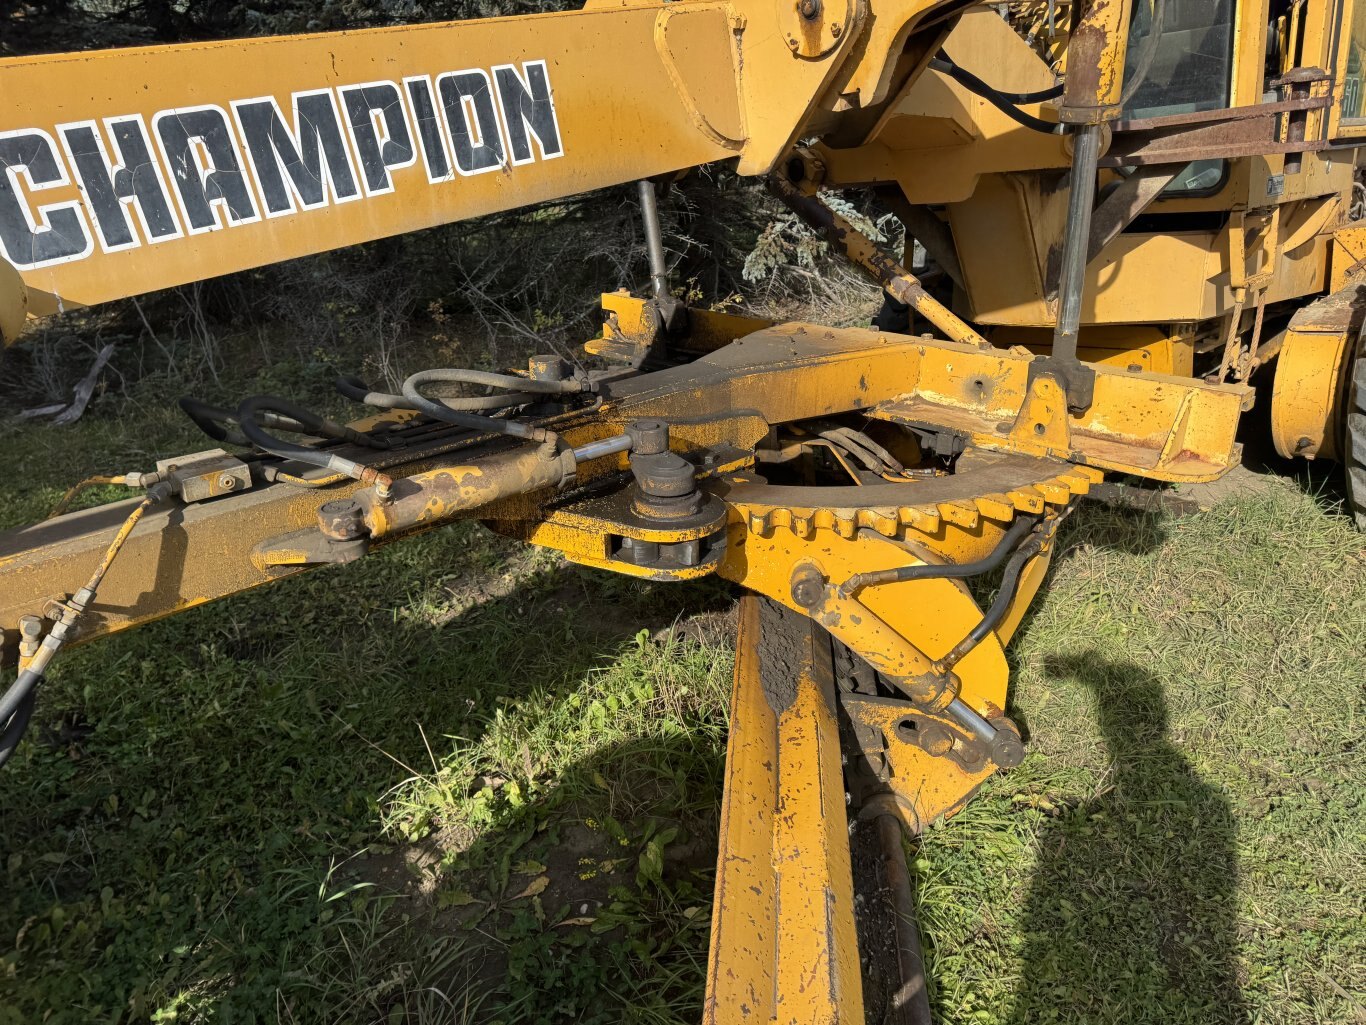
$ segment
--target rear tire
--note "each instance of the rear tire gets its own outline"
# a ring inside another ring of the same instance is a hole
[[[1366,342],[1359,342],[1357,355],[1350,372],[1347,384],[1347,400],[1345,406],[1343,462],[1346,475],[1346,490],[1349,510],[1354,519],[1357,529],[1366,532]]]

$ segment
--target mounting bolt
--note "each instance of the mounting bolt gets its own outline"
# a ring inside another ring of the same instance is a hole
[[[567,361],[555,354],[543,354],[530,357],[529,362],[529,372],[531,379],[538,381],[555,382],[568,380],[572,376],[573,368]]]
[[[226,491],[230,491],[235,490],[238,485],[238,481],[236,477],[230,474],[221,474],[218,482],[220,487]]]
[[[818,568],[812,565],[808,564],[796,568],[791,581],[791,594],[795,603],[805,609],[810,609],[821,603],[824,597],[826,580]]]
[[[798,6],[798,10],[801,16],[808,21],[814,20],[820,15],[822,7],[820,0],[800,0]]]
[[[932,756],[939,757],[946,755],[951,751],[954,743],[952,735],[948,729],[936,723],[931,722],[920,728],[917,732],[917,738],[922,749]]]
[[[20,634],[19,654],[22,659],[30,659],[36,654],[40,646],[45,621],[40,617],[35,615],[26,615],[19,618],[18,623]]]
[[[365,534],[363,510],[358,502],[352,499],[342,499],[326,503],[318,509],[319,526],[322,533],[331,540],[346,541],[358,539]]]
[[[989,753],[992,760],[1002,769],[1008,770],[1017,766],[1024,760],[1025,752],[1023,741],[1016,726],[1008,717],[991,718],[990,723],[997,731]]]
[[[663,420],[649,419],[635,420],[626,426],[625,432],[632,440],[631,452],[636,455],[655,455],[669,451],[669,424]]]
[[[842,25],[836,23],[832,23],[829,30],[832,37],[838,39],[842,34]]]

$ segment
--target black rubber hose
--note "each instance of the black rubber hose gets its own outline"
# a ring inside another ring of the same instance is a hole
[[[431,370],[410,376],[403,384],[403,396],[410,406],[436,419],[481,432],[502,434],[514,437],[539,441],[545,440],[547,433],[544,429],[532,427],[513,420],[506,420],[452,409],[440,402],[426,398],[417,390],[420,385],[430,380]]]
[[[962,84],[975,92],[982,90],[979,94],[990,93],[1002,101],[1014,104],[1043,102],[1058,98],[1063,94],[1064,86],[1061,82],[1046,89],[1025,93],[1014,93],[995,89],[976,76],[955,64],[945,51],[941,50],[931,62],[931,67],[935,67],[936,62],[951,66],[955,71],[963,76]],[[940,66],[934,69],[950,73]]]
[[[178,399],[178,405],[206,435],[214,440],[235,445],[247,446],[251,443],[238,428],[239,420],[233,412],[209,404],[189,396]],[[293,418],[272,413],[264,413],[258,419],[261,426],[301,432],[306,428]]]
[[[1007,94],[997,91],[971,73],[953,63],[942,54],[930,60],[929,67],[949,76],[975,94],[985,99],[1022,126],[1047,134],[1057,134],[1061,128],[1060,124],[1044,120],[1021,110],[1015,104],[1025,102],[1039,102],[1061,96],[1062,85],[1037,93]]]
[[[309,461],[306,457],[323,455],[316,448],[284,440],[266,433],[263,427],[272,426],[298,433],[306,433],[374,448],[389,448],[390,444],[387,439],[372,436],[330,421],[302,407],[281,398],[270,396],[253,396],[246,399],[239,405],[236,416],[237,425],[253,444],[271,453]]]
[[[36,692],[31,684],[20,698],[14,711],[9,720],[0,731],[0,767],[4,766],[13,754],[29,725],[36,703]],[[22,679],[23,673],[10,688],[10,692],[14,691]],[[4,697],[10,697],[8,691]],[[37,682],[35,673],[34,685]]]
[[[411,409],[411,406],[403,396],[388,393],[372,392],[361,378],[351,376],[339,376],[334,383],[334,387],[342,396],[362,404],[387,409]]]
[[[863,587],[876,584],[928,579],[964,579],[989,572],[999,566],[1035,527],[1039,521],[1037,516],[1020,516],[1009,528],[996,548],[984,558],[969,563],[924,564],[858,574],[850,578],[839,589],[842,597],[849,597]]]
[[[1016,595],[1025,564],[1042,550],[1043,538],[1039,533],[1020,544],[1006,565],[996,596],[984,616],[954,648],[941,661],[946,669],[955,665],[995,630],[1002,620]]]
[[[322,418],[285,400],[268,396],[255,396],[244,400],[237,412],[240,427],[253,444],[269,453],[346,475],[363,483],[375,483],[386,490],[393,484],[390,478],[371,467],[329,451],[284,440],[269,434],[261,426],[257,418],[264,413],[276,412],[298,420],[303,430],[323,436],[378,447],[388,447],[387,441],[365,435]]]
[[[178,405],[202,432],[214,440],[236,445],[245,445],[249,443],[240,432],[226,428],[224,424],[234,420],[231,413],[189,396],[178,399]]]
[[[1161,36],[1165,19],[1165,0],[1150,0],[1150,25],[1134,65],[1133,73],[1127,77],[1123,85],[1120,102],[1120,108],[1125,108],[1146,80],[1152,65]]]

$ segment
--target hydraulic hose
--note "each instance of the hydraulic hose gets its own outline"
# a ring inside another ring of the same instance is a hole
[[[136,473],[119,475],[95,475],[88,477],[69,488],[48,514],[48,519],[54,518],[65,513],[73,502],[83,491],[96,486],[114,486],[125,485],[129,487],[148,487],[160,480],[160,475],[153,473],[146,474]]]
[[[1039,518],[1034,516],[1021,516],[1016,519],[993,551],[983,558],[969,563],[922,564],[856,574],[839,586],[839,597],[849,598],[865,587],[878,584],[928,579],[965,579],[989,572],[1001,564],[1020,544],[1039,522]]]
[[[1016,93],[995,89],[976,76],[955,64],[945,51],[941,50],[932,61],[931,66],[944,73],[962,75],[961,84],[980,95],[992,94],[1003,102],[1015,104],[1044,102],[1058,98],[1063,94],[1064,86],[1060,83],[1046,89],[1025,93]],[[946,67],[935,67],[936,63],[953,69],[952,73]]]
[[[371,391],[362,379],[357,377],[344,375],[338,377],[334,383],[335,390],[344,397],[362,404],[387,409],[408,409],[412,408],[406,399],[400,395]]]
[[[157,483],[120,526],[85,586],[61,606],[60,616],[44,638],[32,657],[0,699],[0,755],[0,767],[10,758],[31,719],[36,699],[36,687],[43,678],[53,658],[68,638],[75,624],[95,599],[99,586],[130,535],[150,507],[172,493],[170,484]]]
[[[886,448],[867,436],[847,427],[836,427],[817,431],[817,436],[831,443],[846,449],[870,471],[879,472],[885,469],[898,474],[905,467]]]
[[[0,768],[9,760],[26,731],[36,705],[36,691],[30,686],[10,720],[0,731]],[[15,687],[19,686],[20,680],[16,680]],[[24,676],[21,672],[20,679]]]
[[[419,390],[423,385],[437,381],[463,380],[467,383],[490,383],[469,381],[466,376],[452,378],[451,374],[472,375],[479,372],[431,370],[412,375],[403,383],[403,395],[409,406],[433,418],[481,432],[501,434],[536,441],[545,441],[550,435],[544,428],[534,427],[514,421],[453,409],[446,405],[444,400],[436,401],[423,396]],[[555,393],[563,394],[566,390],[560,386],[563,382],[538,382],[489,373],[486,377],[515,381],[517,385],[544,384],[553,385]]]
[[[1063,89],[1061,85],[1034,93],[1003,93],[993,88],[976,76],[955,64],[942,52],[928,63],[931,69],[947,75],[976,95],[986,100],[1013,120],[1027,128],[1047,134],[1056,134],[1062,129],[1060,124],[1044,120],[1019,109],[1018,103],[1042,102],[1062,95]]]
[[[246,435],[237,429],[239,422],[235,413],[188,396],[178,399],[178,405],[205,434],[214,440],[228,444],[246,446],[251,444]],[[302,432],[307,429],[294,418],[270,412],[260,414],[258,422],[261,426],[298,432]]]
[[[300,429],[326,437],[374,447],[388,447],[387,443],[324,419],[283,399],[267,396],[255,396],[244,400],[236,412],[240,428],[251,443],[271,454],[342,473],[365,484],[375,484],[385,495],[393,484],[392,479],[374,468],[320,449],[281,439],[266,433],[257,417],[274,413],[296,420]]]
[[[576,381],[572,389],[549,389],[530,387],[558,382],[538,382],[517,377],[464,370],[435,370],[421,372],[425,375],[444,375],[426,377],[427,381],[458,381],[471,384],[488,384],[488,382],[471,380],[476,375],[497,378],[499,382],[490,386],[499,388],[520,387],[518,391],[503,391],[494,395],[467,397],[443,397],[434,401],[450,409],[463,412],[498,411],[533,402],[547,394],[562,394],[568,391],[577,392],[581,390]],[[391,409],[414,409],[413,401],[402,395],[370,392],[359,378],[341,376],[336,383],[336,388],[344,396],[368,405]]]
[[[996,596],[983,617],[969,632],[940,662],[946,669],[951,668],[969,653],[999,626],[1016,595],[1024,566],[1042,550],[1044,542],[1043,531],[1037,531],[1018,546],[1006,564]]]

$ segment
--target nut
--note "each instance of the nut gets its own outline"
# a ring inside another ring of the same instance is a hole
[[[339,541],[347,541],[357,539],[365,533],[363,511],[359,503],[352,499],[342,499],[329,502],[320,507],[318,514],[320,531],[329,539]]]
[[[791,592],[794,602],[802,608],[810,609],[821,603],[824,597],[826,580],[823,575],[815,566],[807,565],[798,568],[793,575],[791,583]]]

